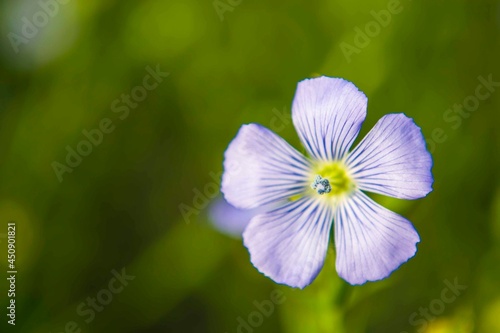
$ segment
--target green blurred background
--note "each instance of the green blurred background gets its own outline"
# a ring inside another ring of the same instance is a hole
[[[65,2],[14,0],[0,2],[1,37],[0,72],[0,277],[1,332],[308,332],[430,332],[434,333],[463,332],[500,333],[500,191],[498,177],[500,143],[498,135],[500,87],[470,112],[452,121],[443,117],[448,109],[474,95],[482,77],[500,81],[500,1],[418,1],[402,0],[386,26],[370,24],[376,15],[394,5],[391,1],[273,1],[151,0],[136,1],[94,0]],[[387,112],[404,112],[421,126],[434,156],[435,191],[423,200],[405,201],[376,197],[379,202],[412,220],[422,239],[416,256],[385,280],[352,288],[335,273],[333,243],[323,270],[313,284],[302,291],[277,285],[253,269],[241,240],[229,238],[211,228],[205,214],[222,168],[222,154],[242,123],[257,122],[271,128],[299,148],[298,138],[288,116],[297,81],[317,75],[343,77],[353,82],[369,96],[368,114],[361,137]],[[12,220],[17,222],[17,306],[16,327],[7,325],[7,254],[6,224]],[[103,119],[110,119],[114,131],[103,135],[102,142],[59,180],[54,169],[54,161],[66,165],[67,146],[74,150],[85,137],[82,131],[98,129]],[[135,277],[91,318],[77,310],[90,297],[106,297],[114,270]],[[148,68],[170,73],[125,115],[122,94],[139,93]],[[238,317],[246,322],[275,289],[282,293],[284,301],[256,327],[241,328]],[[468,287],[443,309],[438,306],[447,282],[455,281]],[[39,23],[38,32],[31,31],[23,17]],[[356,47],[355,52],[346,58],[340,45]],[[358,38],[368,25],[372,36],[364,42]],[[433,305],[432,320],[418,312]],[[194,209],[183,216],[181,209],[189,206]],[[210,193],[204,200],[197,191]]]

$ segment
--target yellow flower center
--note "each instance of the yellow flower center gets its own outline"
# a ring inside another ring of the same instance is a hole
[[[342,161],[328,162],[319,161],[314,165],[311,174],[311,188],[318,194],[327,197],[337,197],[351,192],[355,188],[355,184],[349,173],[348,169]]]

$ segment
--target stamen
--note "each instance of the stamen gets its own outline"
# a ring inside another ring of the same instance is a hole
[[[328,179],[324,178],[323,178],[319,175],[317,175],[314,181],[311,185],[311,188],[317,191],[318,194],[322,195],[326,193],[330,193],[332,189],[332,187]]]

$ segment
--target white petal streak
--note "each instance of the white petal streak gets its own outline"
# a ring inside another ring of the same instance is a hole
[[[415,255],[417,250],[416,245],[420,239],[411,222],[377,204],[360,191],[356,191],[351,197],[346,199],[338,208],[335,215],[335,242],[337,254],[336,267],[338,274],[352,285],[362,284],[368,281],[376,281],[387,277],[402,264]]]
[[[258,215],[251,220],[243,235],[245,245],[249,250],[253,265],[261,272],[275,281],[293,287],[303,288],[313,281],[323,266],[327,251],[333,214],[331,209],[323,205],[315,199],[304,197],[268,213]]]

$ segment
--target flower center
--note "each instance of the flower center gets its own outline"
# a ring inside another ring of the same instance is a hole
[[[314,190],[320,195],[337,196],[347,193],[354,189],[355,185],[344,163],[340,161],[333,162],[319,162],[314,166],[311,187]]]

